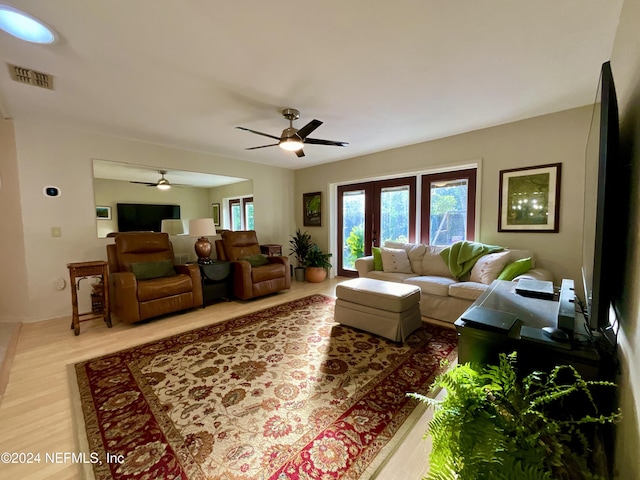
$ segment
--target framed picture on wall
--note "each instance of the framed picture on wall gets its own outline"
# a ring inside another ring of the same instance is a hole
[[[220,218],[220,204],[218,203],[213,203],[212,206],[212,217],[214,221],[215,226],[217,227],[221,225]]]
[[[110,220],[112,219],[111,208],[110,206],[96,206],[96,218],[99,220]]]
[[[499,197],[499,208],[498,231],[503,232],[546,232],[555,233],[559,231],[560,196],[561,174],[561,163],[506,170],[500,171]]]
[[[321,226],[321,192],[314,192],[312,193],[307,193],[303,194],[303,226]]]

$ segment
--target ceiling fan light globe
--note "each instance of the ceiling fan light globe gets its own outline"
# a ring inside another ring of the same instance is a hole
[[[295,139],[285,139],[279,143],[280,148],[281,148],[288,151],[295,151],[299,150],[303,148],[303,144],[304,143],[299,140]]]
[[[169,190],[171,187],[170,183],[166,180],[160,180],[156,186],[158,189],[163,190]]]

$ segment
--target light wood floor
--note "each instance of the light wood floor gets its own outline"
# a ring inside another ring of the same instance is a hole
[[[71,399],[67,369],[69,365],[91,358],[217,322],[315,293],[335,296],[335,286],[345,278],[328,280],[319,284],[293,282],[291,290],[248,302],[224,302],[139,325],[114,324],[111,330],[99,319],[81,323],[81,334],[76,337],[70,329],[70,317],[22,325],[6,389],[0,403],[0,452],[40,453],[42,463],[22,465],[0,463],[0,478],[13,480],[68,479],[82,478],[80,466],[71,462],[44,463],[45,453],[60,452],[78,452],[72,421]],[[404,441],[378,473],[376,478],[387,480],[418,480],[426,470],[429,444],[422,439],[430,415],[427,411],[407,435]]]

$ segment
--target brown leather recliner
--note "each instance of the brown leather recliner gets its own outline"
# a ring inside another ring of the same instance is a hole
[[[290,288],[291,284],[289,261],[288,257],[282,256],[272,256],[266,257],[268,264],[259,266],[252,266],[250,262],[241,258],[257,256],[261,254],[255,230],[241,231],[233,231],[225,230],[221,232],[222,239],[216,241],[216,252],[219,260],[232,262],[233,287],[234,295],[239,298],[245,300]]]
[[[106,245],[110,273],[109,277],[111,313],[119,320],[126,323],[132,323],[165,314],[196,307],[201,307],[203,303],[202,288],[199,268],[196,264],[184,265],[175,265],[175,271],[164,272],[167,276],[139,280],[133,270],[142,278],[155,275],[141,274],[141,270],[153,268],[158,265],[168,265],[167,261],[174,262],[173,247],[166,233],[122,233],[115,236],[115,244]]]

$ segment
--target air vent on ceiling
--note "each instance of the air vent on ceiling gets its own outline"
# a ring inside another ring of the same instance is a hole
[[[25,84],[45,88],[52,90],[54,89],[53,82],[53,76],[49,74],[10,64],[8,64],[11,77],[14,81]]]

